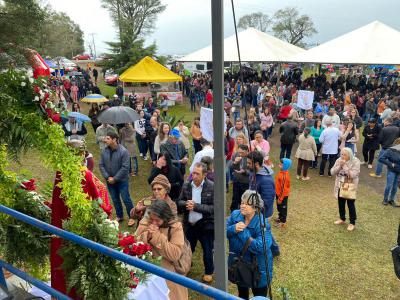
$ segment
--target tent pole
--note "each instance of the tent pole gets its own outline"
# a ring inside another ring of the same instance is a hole
[[[282,65],[279,61],[277,68],[277,79],[276,86],[277,90],[279,89],[280,77]]]
[[[213,105],[214,148],[214,161],[215,171],[214,194],[214,231],[215,235],[214,248],[215,278],[216,288],[226,291],[228,287],[227,280],[227,269],[226,248],[227,244],[226,237],[226,225],[225,221],[226,211],[225,171],[224,134],[224,110],[223,104],[224,62],[223,51],[224,47],[223,40],[223,33],[224,29],[223,24],[224,17],[223,12],[223,0],[211,0],[212,42],[213,74],[213,94],[214,98]]]

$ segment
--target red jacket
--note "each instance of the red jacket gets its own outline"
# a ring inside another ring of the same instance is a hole
[[[292,110],[292,107],[289,105],[287,105],[282,107],[278,116],[278,119],[287,119],[291,110]]]

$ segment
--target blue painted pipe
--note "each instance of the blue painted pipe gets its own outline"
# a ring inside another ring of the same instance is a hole
[[[202,294],[218,300],[240,300],[241,298],[186,277],[172,272],[147,262],[137,258],[130,256],[118,251],[92,241],[70,232],[58,228],[2,205],[0,205],[0,212],[7,214],[19,220],[41,229],[45,231],[50,232],[60,237],[113,258],[151,273],[196,291]]]
[[[58,299],[63,300],[72,300],[71,298],[52,288],[43,282],[39,280],[32,277],[26,273],[16,268],[11,265],[4,262],[4,261],[0,260],[0,267],[2,267],[6,269],[17,276],[37,287],[44,291],[48,294]]]

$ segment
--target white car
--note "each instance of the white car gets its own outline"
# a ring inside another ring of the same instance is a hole
[[[77,66],[77,64],[70,60],[64,57],[57,57],[53,60],[56,62],[60,64],[60,66],[65,67],[63,68],[67,71],[71,71],[76,70]]]

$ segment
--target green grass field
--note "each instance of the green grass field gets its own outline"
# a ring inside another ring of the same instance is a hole
[[[356,231],[348,233],[345,226],[332,225],[338,217],[337,203],[333,196],[334,178],[319,177],[315,169],[310,171],[312,179],[307,182],[297,181],[293,170],[297,164],[294,160],[292,170],[292,185],[289,199],[288,228],[282,230],[273,228],[273,233],[281,248],[281,256],[274,260],[274,270],[273,291],[276,299],[281,299],[277,292],[280,287],[287,287],[292,299],[400,299],[400,281],[395,278],[389,250],[395,243],[399,221],[400,209],[380,205],[382,197],[368,181],[361,179],[356,204],[358,217]],[[53,181],[55,172],[44,168],[36,152],[32,151],[23,158],[21,165],[12,165],[15,170],[27,170],[42,183]],[[131,196],[135,202],[151,194],[147,179],[151,165],[150,161],[143,161],[139,156],[139,176],[133,177],[130,183]],[[202,254],[200,244],[194,255],[194,264],[189,276],[199,281],[203,273]],[[99,147],[96,145],[92,128],[88,123],[87,147],[94,154],[96,166],[95,173],[101,179],[98,168],[99,156]],[[169,114],[184,115],[185,120],[190,121],[198,114],[189,111],[188,105],[178,105],[170,109]],[[276,129],[271,142],[272,157],[277,167],[277,158],[280,152]],[[103,93],[112,95],[116,89],[99,84]],[[205,297],[192,292],[189,299],[205,299]],[[81,103],[82,111],[87,113],[88,105]],[[229,207],[232,195],[227,193],[227,207]],[[230,290],[233,294],[237,290],[231,284]],[[384,187],[384,178],[378,180]],[[367,169],[363,169],[362,173],[367,173]]]

